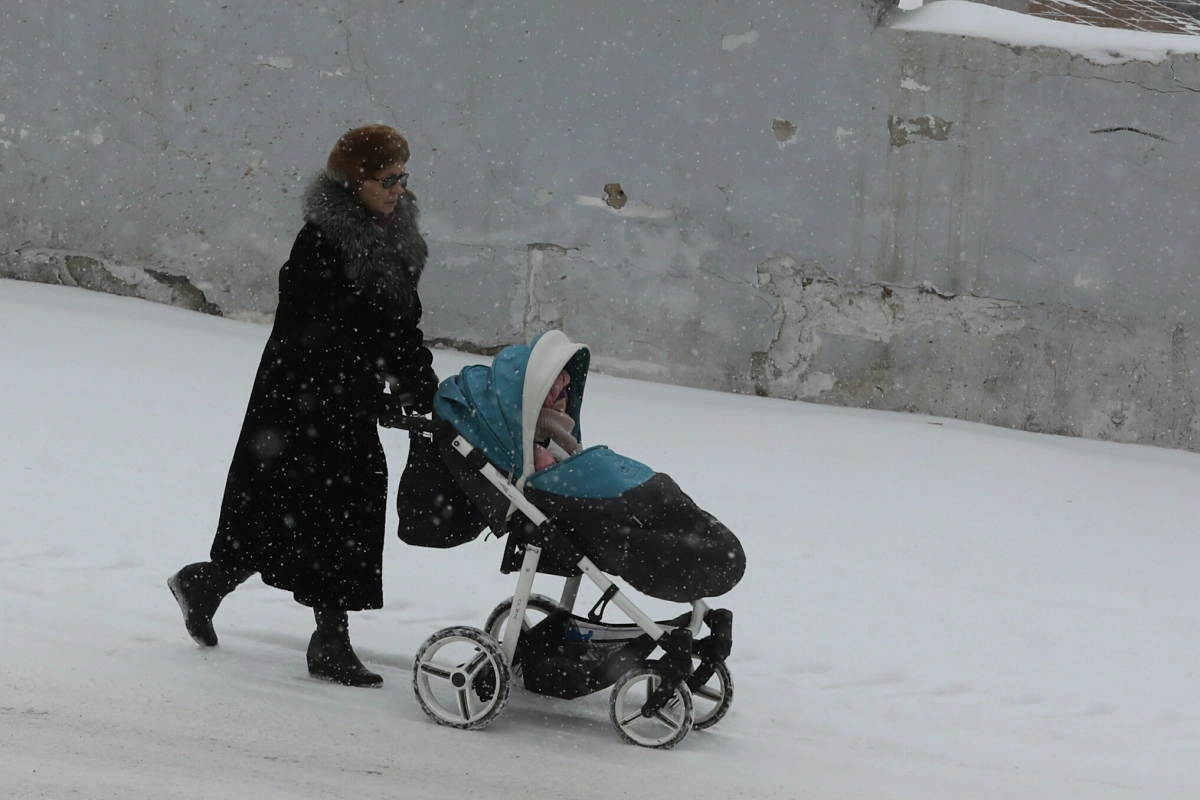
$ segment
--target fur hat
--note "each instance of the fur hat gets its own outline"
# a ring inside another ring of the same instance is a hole
[[[398,131],[388,125],[374,124],[351,129],[340,138],[329,155],[324,173],[331,179],[343,184],[358,183],[391,165],[408,161],[410,153],[407,141]]]

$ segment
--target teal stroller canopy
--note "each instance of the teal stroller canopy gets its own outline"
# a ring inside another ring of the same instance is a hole
[[[587,346],[571,342],[561,331],[553,330],[541,334],[529,345],[509,346],[496,355],[491,366],[471,365],[441,383],[434,400],[434,411],[499,469],[520,485],[580,497],[614,497],[652,477],[652,469],[603,447],[592,447],[554,466],[534,473],[533,458],[536,424],[543,401],[561,370],[569,374],[566,412],[575,422],[574,437],[582,441],[580,416],[590,357]]]

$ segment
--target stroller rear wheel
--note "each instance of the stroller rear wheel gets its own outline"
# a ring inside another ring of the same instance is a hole
[[[552,613],[566,609],[563,605],[549,597],[539,594],[530,594],[525,611],[521,629],[524,634]],[[495,641],[502,643],[513,601],[511,597],[500,602],[487,618],[484,629]],[[523,678],[520,665],[514,665],[512,669],[513,680],[518,685],[523,686]]]
[[[413,674],[413,687],[419,703],[427,715],[440,724],[461,729],[478,729],[484,727],[500,714],[507,702],[511,683],[511,673],[500,646],[492,637],[477,629],[469,627],[450,627],[437,632],[421,645],[414,661]]]
[[[622,739],[629,743],[650,748],[669,749],[682,740],[693,727],[694,714],[692,693],[685,683],[679,684],[664,706],[650,715],[644,714],[643,708],[662,685],[663,676],[651,666],[639,666],[625,673],[614,685],[610,699],[610,717]]]
[[[566,609],[560,603],[544,595],[538,594],[530,594],[528,599],[522,628],[523,632],[530,629],[547,616],[557,611]],[[486,619],[484,630],[498,642],[502,642],[513,600],[511,597],[499,603]]]
[[[733,681],[730,671],[724,662],[720,662],[715,665],[712,676],[701,686],[693,690],[694,716],[693,727],[697,730],[702,730],[713,726],[722,719],[730,707],[733,697]],[[699,663],[699,657],[693,657],[695,662]]]

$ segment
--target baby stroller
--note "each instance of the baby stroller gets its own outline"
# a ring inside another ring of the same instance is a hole
[[[526,346],[507,347],[496,355],[491,366],[473,365],[441,383],[435,398],[433,419],[394,413],[380,422],[425,437],[467,504],[438,495],[437,524],[453,519],[458,537],[450,542],[416,541],[400,536],[411,543],[443,547],[474,539],[485,527],[506,540],[501,572],[518,572],[515,594],[495,607],[481,629],[455,626],[438,631],[420,646],[413,665],[413,687],[420,706],[437,723],[463,729],[480,729],[501,714],[513,683],[539,694],[572,700],[610,687],[610,719],[625,742],[652,748],[672,748],[692,729],[708,728],[723,718],[733,698],[733,681],[725,662],[732,644],[732,612],[708,607],[705,599],[725,593],[741,579],[746,563],[739,541],[723,524],[697,507],[668,476],[601,446],[590,447],[545,469],[534,471],[534,431],[542,401],[562,370],[570,376],[566,408],[580,438],[579,416],[590,358],[588,348],[550,330]],[[641,593],[663,600],[690,604],[691,610],[666,621],[651,620],[607,575],[617,575]],[[566,578],[558,601],[531,591],[538,572]],[[599,589],[601,598],[583,616],[575,613],[577,594],[585,576]],[[605,622],[604,612],[611,603],[633,622]]]

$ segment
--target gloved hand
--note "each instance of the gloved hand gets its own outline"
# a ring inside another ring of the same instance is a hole
[[[433,400],[436,390],[436,383],[431,386],[424,385],[414,390],[392,394],[391,407],[400,407],[407,413],[413,413],[421,415],[429,415],[433,409]]]
[[[438,376],[431,367],[426,367],[418,385],[412,391],[414,398],[411,406],[416,413],[423,415],[431,414],[433,410],[433,400],[439,384]]]
[[[421,415],[427,415],[433,412],[433,404],[434,392],[430,391],[411,395],[412,398],[411,403],[403,403],[406,408],[410,408],[414,412]]]
[[[385,376],[392,393],[386,401],[386,407],[392,409],[403,409],[405,413],[427,415],[431,413],[433,408],[433,399],[439,384],[438,377],[431,366],[425,365],[417,369],[415,373],[408,375],[406,379],[391,375]]]
[[[393,409],[400,409],[402,413],[426,415],[432,411],[432,394],[427,401],[412,392],[404,392],[391,395],[389,400],[385,401],[387,406]]]

